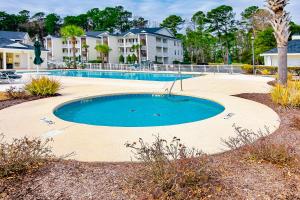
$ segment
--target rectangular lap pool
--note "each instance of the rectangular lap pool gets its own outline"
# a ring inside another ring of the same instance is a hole
[[[44,73],[48,73],[48,75],[59,76],[79,77],[96,78],[100,78],[121,79],[136,80],[157,81],[171,81],[190,78],[194,77],[193,75],[181,74],[183,75],[176,74],[158,73],[130,72],[117,72],[101,71],[79,70],[53,70],[49,71],[43,71]]]

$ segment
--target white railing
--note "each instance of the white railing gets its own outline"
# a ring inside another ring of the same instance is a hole
[[[96,70],[118,70],[135,71],[133,70],[140,71],[147,71],[168,72],[188,72],[209,73],[231,73],[229,74],[237,73],[241,73],[243,72],[240,65],[193,65],[171,64],[153,64],[149,66],[142,66],[135,64],[119,64],[105,63],[104,65],[101,63],[84,63],[85,69]]]

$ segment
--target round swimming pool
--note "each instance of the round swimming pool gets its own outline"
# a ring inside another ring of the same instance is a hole
[[[139,127],[162,126],[181,124],[203,120],[217,115],[224,111],[224,107],[216,102],[205,99],[197,98],[188,96],[147,94],[123,94],[121,95],[105,96],[83,99],[62,105],[54,110],[55,115],[60,118],[67,121],[85,124],[103,126],[126,127]]]

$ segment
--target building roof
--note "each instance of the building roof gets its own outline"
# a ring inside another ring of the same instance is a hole
[[[44,37],[45,38],[60,38],[60,36],[56,35],[50,35],[50,34]]]
[[[292,40],[288,42],[288,54],[295,54],[299,53],[300,55],[300,39],[294,39],[296,40]],[[262,54],[276,54],[278,53],[278,49],[276,48],[273,49],[268,51]]]
[[[121,35],[125,35],[130,32],[134,34],[147,33],[155,34],[156,32],[162,29],[163,28],[158,27],[156,28],[138,28],[130,29],[130,30],[123,33],[121,33]]]
[[[23,40],[24,38],[27,33],[26,32],[22,32],[6,31],[0,31],[0,38],[12,39],[16,39]]]
[[[101,34],[105,32],[103,31],[88,31],[87,33],[86,31],[86,36],[91,37],[97,37]]]
[[[11,49],[29,50],[34,50],[34,46],[25,44],[18,42],[13,41],[5,38],[0,38],[0,48]],[[43,48],[42,47],[42,51],[48,51]]]
[[[123,36],[129,33],[138,34],[145,33],[157,35],[165,37],[169,37],[170,38],[176,39],[175,37],[167,35],[165,35],[157,33],[160,30],[165,28],[163,27],[156,27],[152,28],[139,28],[131,29],[123,33],[119,34],[119,36]]]
[[[107,31],[88,31],[84,34],[88,37],[92,37],[97,38],[101,37],[102,34],[106,33],[112,36],[124,36],[130,33],[135,34],[139,34],[146,33],[160,36],[165,37],[166,37],[174,39],[178,39],[173,36],[167,35],[166,35],[158,33],[161,29],[164,29],[164,27],[156,27],[152,28],[137,28],[131,29],[125,32],[119,33],[110,33]],[[58,38],[60,37],[56,36],[49,35],[45,37],[54,37]]]

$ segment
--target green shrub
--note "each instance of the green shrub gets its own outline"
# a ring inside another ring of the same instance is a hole
[[[94,64],[98,63],[101,63],[101,60],[89,60],[88,63],[96,63]]]
[[[125,61],[125,59],[123,55],[121,54],[119,57],[119,63],[123,64]]]
[[[32,79],[31,82],[25,85],[25,90],[29,92],[31,95],[38,96],[52,96],[56,94],[60,88],[61,86],[60,82],[56,80],[48,78],[49,77],[44,76],[43,77]]]
[[[220,187],[216,180],[219,175],[214,168],[212,171],[208,165],[207,157],[200,152],[194,149],[189,149],[181,143],[179,139],[175,137],[169,142],[156,136],[154,142],[150,145],[145,143],[141,138],[138,143],[127,143],[126,146],[132,149],[136,159],[142,162],[146,166],[139,172],[142,174],[137,174],[139,179],[133,182],[139,185],[133,185],[134,190],[139,190],[138,193],[143,192],[149,195],[149,199],[201,199],[217,192]]]
[[[35,170],[41,166],[54,157],[52,154],[52,151],[48,144],[52,139],[48,139],[43,141],[37,138],[31,139],[24,137],[20,139],[13,139],[11,143],[5,142],[4,140],[4,136],[2,133],[0,140],[0,178],[14,176],[31,171]]]
[[[132,59],[131,55],[128,55],[126,58],[126,60],[127,64],[131,64],[132,63]]]

